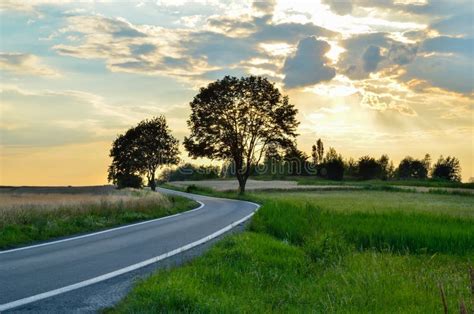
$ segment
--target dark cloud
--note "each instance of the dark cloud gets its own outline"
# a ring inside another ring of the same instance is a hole
[[[390,38],[387,33],[372,33],[353,36],[346,40],[342,41],[342,45],[346,50],[340,57],[338,65],[346,75],[353,79],[362,79],[367,77],[369,73],[378,71],[390,66],[396,65],[403,66],[411,62],[415,59],[418,50],[417,45],[399,42]]]
[[[394,63],[400,65],[405,65],[413,61],[416,56],[418,48],[418,46],[416,45],[410,45],[397,43],[393,42],[391,46],[388,53],[388,58]]]
[[[324,56],[330,49],[330,45],[326,42],[312,37],[308,37],[299,42],[295,55],[287,58],[284,65],[284,69],[285,77],[284,82],[286,87],[290,88],[307,86],[316,84],[322,81],[327,81],[332,79],[336,74],[335,68],[328,65],[328,59]]]
[[[372,45],[370,45],[365,51],[362,56],[363,66],[364,71],[367,72],[375,72],[380,61],[382,61],[383,57],[382,58],[380,47]]]

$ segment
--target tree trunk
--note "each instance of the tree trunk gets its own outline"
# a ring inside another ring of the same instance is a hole
[[[239,188],[238,190],[239,194],[244,194],[245,192],[245,190],[246,182],[248,178],[249,177],[244,174],[238,174],[237,177],[239,184]]]
[[[156,184],[155,177],[155,173],[154,171],[151,173],[151,177],[149,181],[149,185],[152,191],[156,191]]]

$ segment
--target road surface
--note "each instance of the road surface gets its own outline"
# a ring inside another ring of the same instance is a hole
[[[162,189],[158,189],[163,193],[183,195],[200,202],[201,206],[194,210],[163,218],[108,230],[17,249],[0,252],[0,312],[20,307],[38,301],[99,283],[149,265],[204,243],[228,231],[235,226],[250,218],[258,208],[258,204],[242,201],[215,198]]]

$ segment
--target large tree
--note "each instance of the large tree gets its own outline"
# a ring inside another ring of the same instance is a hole
[[[142,121],[136,126],[130,129],[123,135],[119,135],[113,143],[110,153],[112,159],[112,163],[109,168],[109,181],[116,183],[123,177],[141,175],[145,175],[152,190],[156,190],[155,174],[158,168],[163,165],[177,164],[179,161],[178,140],[174,138],[167,124],[164,115],[147,120]]]
[[[184,139],[184,145],[192,158],[205,157],[213,159],[231,160],[235,165],[240,194],[244,192],[246,183],[253,165],[257,165],[271,143],[276,144],[283,148],[288,147],[297,135],[296,130],[298,123],[296,119],[297,110],[289,101],[287,96],[283,96],[275,86],[265,78],[253,76],[239,78],[227,76],[222,79],[216,81],[201,89],[190,104],[191,108],[191,114],[188,124],[192,134]]]

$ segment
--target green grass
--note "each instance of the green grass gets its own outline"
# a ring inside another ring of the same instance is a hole
[[[474,263],[474,205],[470,196],[364,191],[299,192],[270,192],[248,193],[245,198],[264,204],[254,217],[247,232],[226,238],[203,256],[180,268],[158,272],[148,279],[140,282],[118,306],[107,311],[120,313],[173,312],[215,313],[291,312],[350,313],[370,312],[377,313],[428,313],[443,312],[438,284],[444,287],[450,312],[458,312],[460,299],[472,308],[468,269]],[[194,192],[232,197],[232,193],[219,193],[206,189],[192,188]]]
[[[15,204],[7,208],[0,208],[0,249],[10,249],[18,246],[75,234],[96,231],[121,225],[170,215],[197,207],[197,203],[186,198],[175,196],[159,196],[151,193],[141,192],[132,192],[125,195],[121,194],[103,198],[99,195],[91,195],[83,196],[79,195],[71,196],[54,194],[44,195],[25,194],[8,196],[8,199],[25,198],[24,204]],[[46,204],[34,204],[30,203],[31,198],[35,202],[41,201]],[[78,202],[77,199],[82,197],[86,200]],[[66,197],[66,202],[62,199]]]
[[[292,180],[296,180],[299,185],[353,185],[374,187],[379,186],[407,186],[420,187],[443,188],[455,188],[474,189],[474,183],[453,182],[433,179],[419,180],[364,180],[346,179],[342,181],[336,181],[324,179],[316,177],[288,177],[285,179]]]

